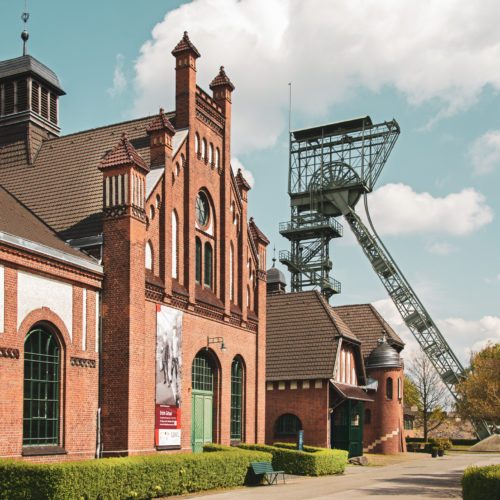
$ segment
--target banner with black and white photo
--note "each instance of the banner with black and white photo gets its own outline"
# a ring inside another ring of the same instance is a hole
[[[157,308],[157,333],[156,356],[156,406],[155,429],[155,443],[158,448],[181,448],[181,391],[182,369],[182,334],[183,312],[160,304]]]

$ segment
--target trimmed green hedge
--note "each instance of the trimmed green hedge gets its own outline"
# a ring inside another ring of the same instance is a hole
[[[469,445],[471,446],[479,442],[479,440],[477,439],[450,439],[453,445],[461,446],[465,446]],[[406,443],[424,443],[424,438],[410,437],[405,437]],[[431,441],[432,437],[428,440]]]
[[[243,485],[249,476],[249,464],[254,461],[270,461],[273,455],[259,451],[226,450],[209,453],[143,456],[50,464],[35,464],[12,460],[0,460],[0,498],[9,500],[26,499],[40,500],[57,498],[58,500],[91,499],[144,499],[172,495],[176,495],[205,490]]]
[[[481,467],[471,466],[466,469],[462,478],[462,492],[464,500],[498,500],[500,497],[500,465],[490,465]]]
[[[274,470],[282,470],[286,473],[290,474],[314,476],[337,474],[343,473],[347,464],[348,451],[334,449],[318,448],[309,446],[305,446],[303,451],[298,451],[294,444],[286,443],[275,443],[274,446],[262,445],[242,444],[239,447],[245,450],[254,450],[272,453],[272,462]]]

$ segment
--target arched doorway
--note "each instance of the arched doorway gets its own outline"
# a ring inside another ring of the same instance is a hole
[[[212,442],[213,434],[214,398],[214,392],[216,381],[216,369],[214,360],[209,351],[203,350],[198,353],[194,359],[192,365],[192,409],[191,444],[193,452],[202,452],[204,444]]]
[[[24,386],[23,435],[23,446],[53,446],[59,444],[60,411],[60,375],[61,349],[55,333],[43,325],[36,325],[27,334],[24,345]]]

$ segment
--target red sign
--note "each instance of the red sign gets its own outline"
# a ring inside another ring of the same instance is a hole
[[[155,432],[156,446],[163,447],[173,447],[177,448],[181,446],[181,409],[175,406],[156,404]]]

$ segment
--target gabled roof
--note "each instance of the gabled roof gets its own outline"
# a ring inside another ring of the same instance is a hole
[[[12,195],[0,186],[0,243],[6,243],[34,253],[40,254],[82,267],[90,268],[95,271],[100,269],[96,261],[82,252],[75,249],[63,241],[47,226]]]
[[[102,211],[102,174],[98,168],[105,155],[115,147],[122,134],[126,133],[128,140],[147,165],[150,165],[150,139],[147,133],[147,128],[153,117],[148,116],[129,121],[89,130],[44,141],[34,163],[28,164],[25,141],[19,140],[0,148],[0,184],[11,192],[34,213],[43,220],[64,239],[79,238],[101,234],[102,229],[101,215]],[[166,116],[171,120],[174,115],[170,113]],[[175,146],[177,133],[173,140]]]
[[[354,305],[337,306],[332,308],[334,312],[338,315],[361,342],[361,349],[365,362],[371,351],[377,347],[379,339],[383,337],[384,330],[387,335],[387,342],[400,351],[404,348],[404,343],[401,339],[391,327],[371,304],[358,304]]]
[[[285,380],[318,379],[329,379],[333,377],[338,341],[342,337],[355,341],[355,337],[341,320],[337,320],[336,315],[331,309],[325,298],[317,291],[308,291],[283,294],[272,294],[267,296],[266,365],[266,379],[270,381]]]

